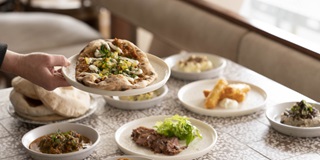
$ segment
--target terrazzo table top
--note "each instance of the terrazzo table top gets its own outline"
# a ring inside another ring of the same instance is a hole
[[[197,158],[197,160],[231,160],[236,159],[251,160],[264,160],[268,159],[281,160],[316,159],[320,159],[320,138],[300,138],[287,136],[279,133],[270,127],[270,125],[265,115],[265,109],[249,115],[236,117],[221,118],[201,115],[191,112],[183,107],[177,97],[178,89],[191,82],[170,78],[167,84],[169,91],[163,101],[158,105],[152,108],[143,110],[122,110],[109,106],[105,101],[103,97],[98,98],[100,104],[95,113],[88,117],[77,122],[83,124],[93,127],[98,130],[101,136],[101,140],[96,150],[86,160],[105,159],[124,154],[117,146],[114,137],[115,131],[121,126],[133,120],[154,115],[168,115],[177,114],[195,118],[205,122],[215,128],[218,134],[218,140],[216,144],[210,152],[202,157]],[[31,159],[24,149],[21,143],[22,136],[30,130],[39,126],[37,125],[24,123],[12,117],[8,113],[7,108],[9,104],[9,94],[12,88],[0,90],[0,145],[0,159],[11,160],[18,159],[16,160]],[[310,100],[310,99],[288,88],[235,63],[228,61],[227,67],[225,68],[223,76],[227,79],[243,81],[259,86],[267,92],[268,96],[266,107],[278,103],[288,101],[298,101],[302,99]]]

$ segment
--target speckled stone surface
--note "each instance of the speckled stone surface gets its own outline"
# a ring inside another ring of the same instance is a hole
[[[93,127],[98,130],[101,136],[101,140],[97,148],[86,160],[98,160],[125,154],[117,147],[114,137],[116,130],[121,126],[133,120],[154,115],[171,115],[176,114],[189,116],[203,121],[209,124],[217,130],[218,134],[218,141],[211,151],[202,157],[197,158],[197,160],[262,160],[270,159],[277,160],[297,160],[303,159],[307,160],[320,159],[320,138],[300,138],[287,136],[279,133],[270,127],[269,123],[265,116],[265,109],[249,115],[237,117],[220,118],[196,114],[185,109],[177,97],[177,93],[181,87],[189,83],[191,81],[182,81],[171,77],[167,83],[169,91],[162,102],[155,107],[143,110],[121,110],[108,105],[105,101],[103,97],[97,98],[101,102],[94,114],[74,123],[81,123]],[[9,94],[11,89],[0,90],[1,101],[0,99],[0,111],[0,159],[11,160],[26,160],[31,159],[22,146],[21,141],[21,137],[31,129],[38,127],[38,125],[28,124],[20,121],[10,116],[7,111],[9,103]],[[286,101],[295,101],[308,98],[271,80],[232,62],[229,61],[223,75],[226,79],[243,81],[254,84],[264,89],[268,93],[267,107],[274,104]]]

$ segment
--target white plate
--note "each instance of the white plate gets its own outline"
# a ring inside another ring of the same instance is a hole
[[[184,107],[193,112],[204,115],[219,117],[223,117],[240,116],[250,114],[255,112],[265,107],[267,96],[266,92],[258,86],[244,82],[228,80],[227,79],[228,83],[243,83],[248,84],[251,88],[247,95],[245,100],[243,102],[239,103],[239,107],[235,109],[226,109],[222,108],[208,109],[205,108],[205,98],[203,94],[203,90],[212,90],[218,79],[212,79],[208,80],[202,80],[190,83],[184,86],[179,90],[178,95],[179,100],[181,101]]]
[[[224,58],[211,54],[204,53],[200,53],[194,52],[196,53],[184,53],[173,55],[169,57],[166,58],[165,61],[169,66],[171,68],[172,76],[180,79],[187,80],[198,80],[212,78],[217,77],[222,74],[223,70],[224,69],[226,65],[226,61]],[[198,73],[192,73],[184,72],[179,70],[175,67],[178,61],[185,59],[191,56],[192,55],[196,55],[207,56],[207,57],[212,63],[214,67],[212,69]]]
[[[286,108],[290,108],[297,102],[285,102],[272,106],[268,106],[266,112],[266,116],[270,123],[273,128],[278,131],[284,134],[292,136],[301,137],[315,137],[320,136],[320,127],[297,127],[284,124],[280,123],[281,115],[286,109]],[[308,102],[311,104],[316,108],[319,110],[320,110],[320,104],[318,103],[312,103]]]
[[[120,100],[118,96],[105,96],[105,98],[108,104],[117,108],[128,110],[137,110],[149,108],[153,107],[158,104],[161,103],[162,99],[164,98],[168,91],[168,87],[165,85],[163,86],[157,90],[158,94],[157,97],[152,98],[152,99],[140,101],[136,101]]]
[[[138,89],[134,89],[123,91],[110,91],[86,86],[76,81],[75,76],[76,60],[77,62],[78,55],[75,55],[69,58],[71,65],[67,67],[62,67],[62,72],[68,83],[77,88],[84,91],[92,93],[101,95],[118,96],[127,96],[140,94],[149,92],[157,89],[161,87],[166,83],[170,76],[170,71],[171,73],[169,66],[161,59],[153,55],[149,54],[147,54],[149,60],[151,64],[154,68],[158,75],[158,78],[151,84],[144,88]]]
[[[15,111],[14,108],[11,103],[8,105],[7,110],[10,115],[14,118],[20,121],[27,123],[34,124],[38,124],[40,125],[53,123],[64,122],[73,122],[78,121],[87,117],[94,113],[97,108],[98,107],[100,103],[97,100],[97,98],[91,97],[90,109],[87,112],[81,116],[73,118],[63,119],[65,120],[49,121],[39,121],[27,119],[18,115]]]
[[[119,160],[121,158],[127,158],[129,160],[153,160],[145,157],[139,156],[133,156],[127,155],[129,156],[121,156],[111,157],[104,160]]]
[[[138,155],[157,160],[187,160],[196,158],[202,156],[210,151],[213,147],[217,141],[217,132],[209,125],[201,121],[191,118],[189,119],[191,123],[197,127],[200,131],[203,137],[203,139],[197,138],[189,144],[188,148],[184,150],[178,154],[173,156],[169,156],[161,154],[156,154],[152,151],[140,146],[136,145],[134,141],[131,138],[131,134],[133,130],[141,126],[152,128],[157,121],[163,121],[164,119],[173,116],[153,116],[139,119],[130,122],[122,126],[116,131],[115,135],[115,139],[118,146],[124,153],[129,154]]]
[[[81,124],[67,123],[53,123],[55,124],[50,124],[39,127],[32,130],[27,133],[22,137],[21,141],[28,154],[30,154],[33,159],[40,160],[81,160],[87,157],[94,151],[98,144],[100,140],[100,136],[98,132],[94,129],[90,127]],[[66,132],[71,130],[73,130],[84,136],[88,138],[92,141],[92,145],[85,149],[73,152],[61,154],[49,154],[37,152],[33,150],[29,149],[30,144],[39,137],[53,133],[56,133],[57,131]]]

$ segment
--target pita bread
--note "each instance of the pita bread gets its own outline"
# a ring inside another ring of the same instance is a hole
[[[158,76],[155,71],[148,58],[146,53],[142,51],[135,45],[129,41],[121,39],[108,39],[106,40],[100,39],[91,41],[82,51],[81,51],[77,60],[76,69],[76,80],[81,83],[87,86],[100,89],[114,91],[122,91],[126,90],[139,88],[143,88],[152,83]]]
[[[57,114],[67,117],[78,117],[86,113],[90,108],[90,97],[89,93],[81,91],[73,87],[64,87],[56,88],[56,89],[52,91],[48,91],[41,87],[35,85],[34,89],[37,94],[44,105]]]
[[[37,117],[41,116],[45,116],[54,115],[55,113],[43,105],[43,103],[39,100],[35,100],[27,97],[13,89],[10,94],[10,100],[14,108],[15,112],[31,116]]]
[[[24,95],[25,96],[26,96],[33,99],[39,100],[39,98],[34,89],[34,84],[31,82],[23,78],[18,76],[13,79],[11,83],[12,83],[13,88],[18,92]]]
[[[57,121],[69,119],[68,117],[64,117],[56,114],[44,116],[32,116],[21,113],[16,111],[16,114],[21,117],[29,120],[35,121],[48,122]]]

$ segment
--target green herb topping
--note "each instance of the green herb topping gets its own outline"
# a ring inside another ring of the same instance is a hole
[[[304,100],[300,101],[295,104],[289,109],[284,113],[286,115],[294,118],[311,119],[318,115],[319,113],[319,111],[310,104],[308,103]]]
[[[139,77],[143,72],[139,67],[139,61],[134,59],[133,59],[123,56],[122,51],[120,48],[114,45],[110,42],[108,43],[102,44],[100,48],[96,50],[94,54],[96,58],[89,57],[85,57],[85,61],[87,65],[88,65],[91,72],[96,73],[101,77],[106,77],[111,74],[121,74],[127,77],[135,79],[139,78]]]

